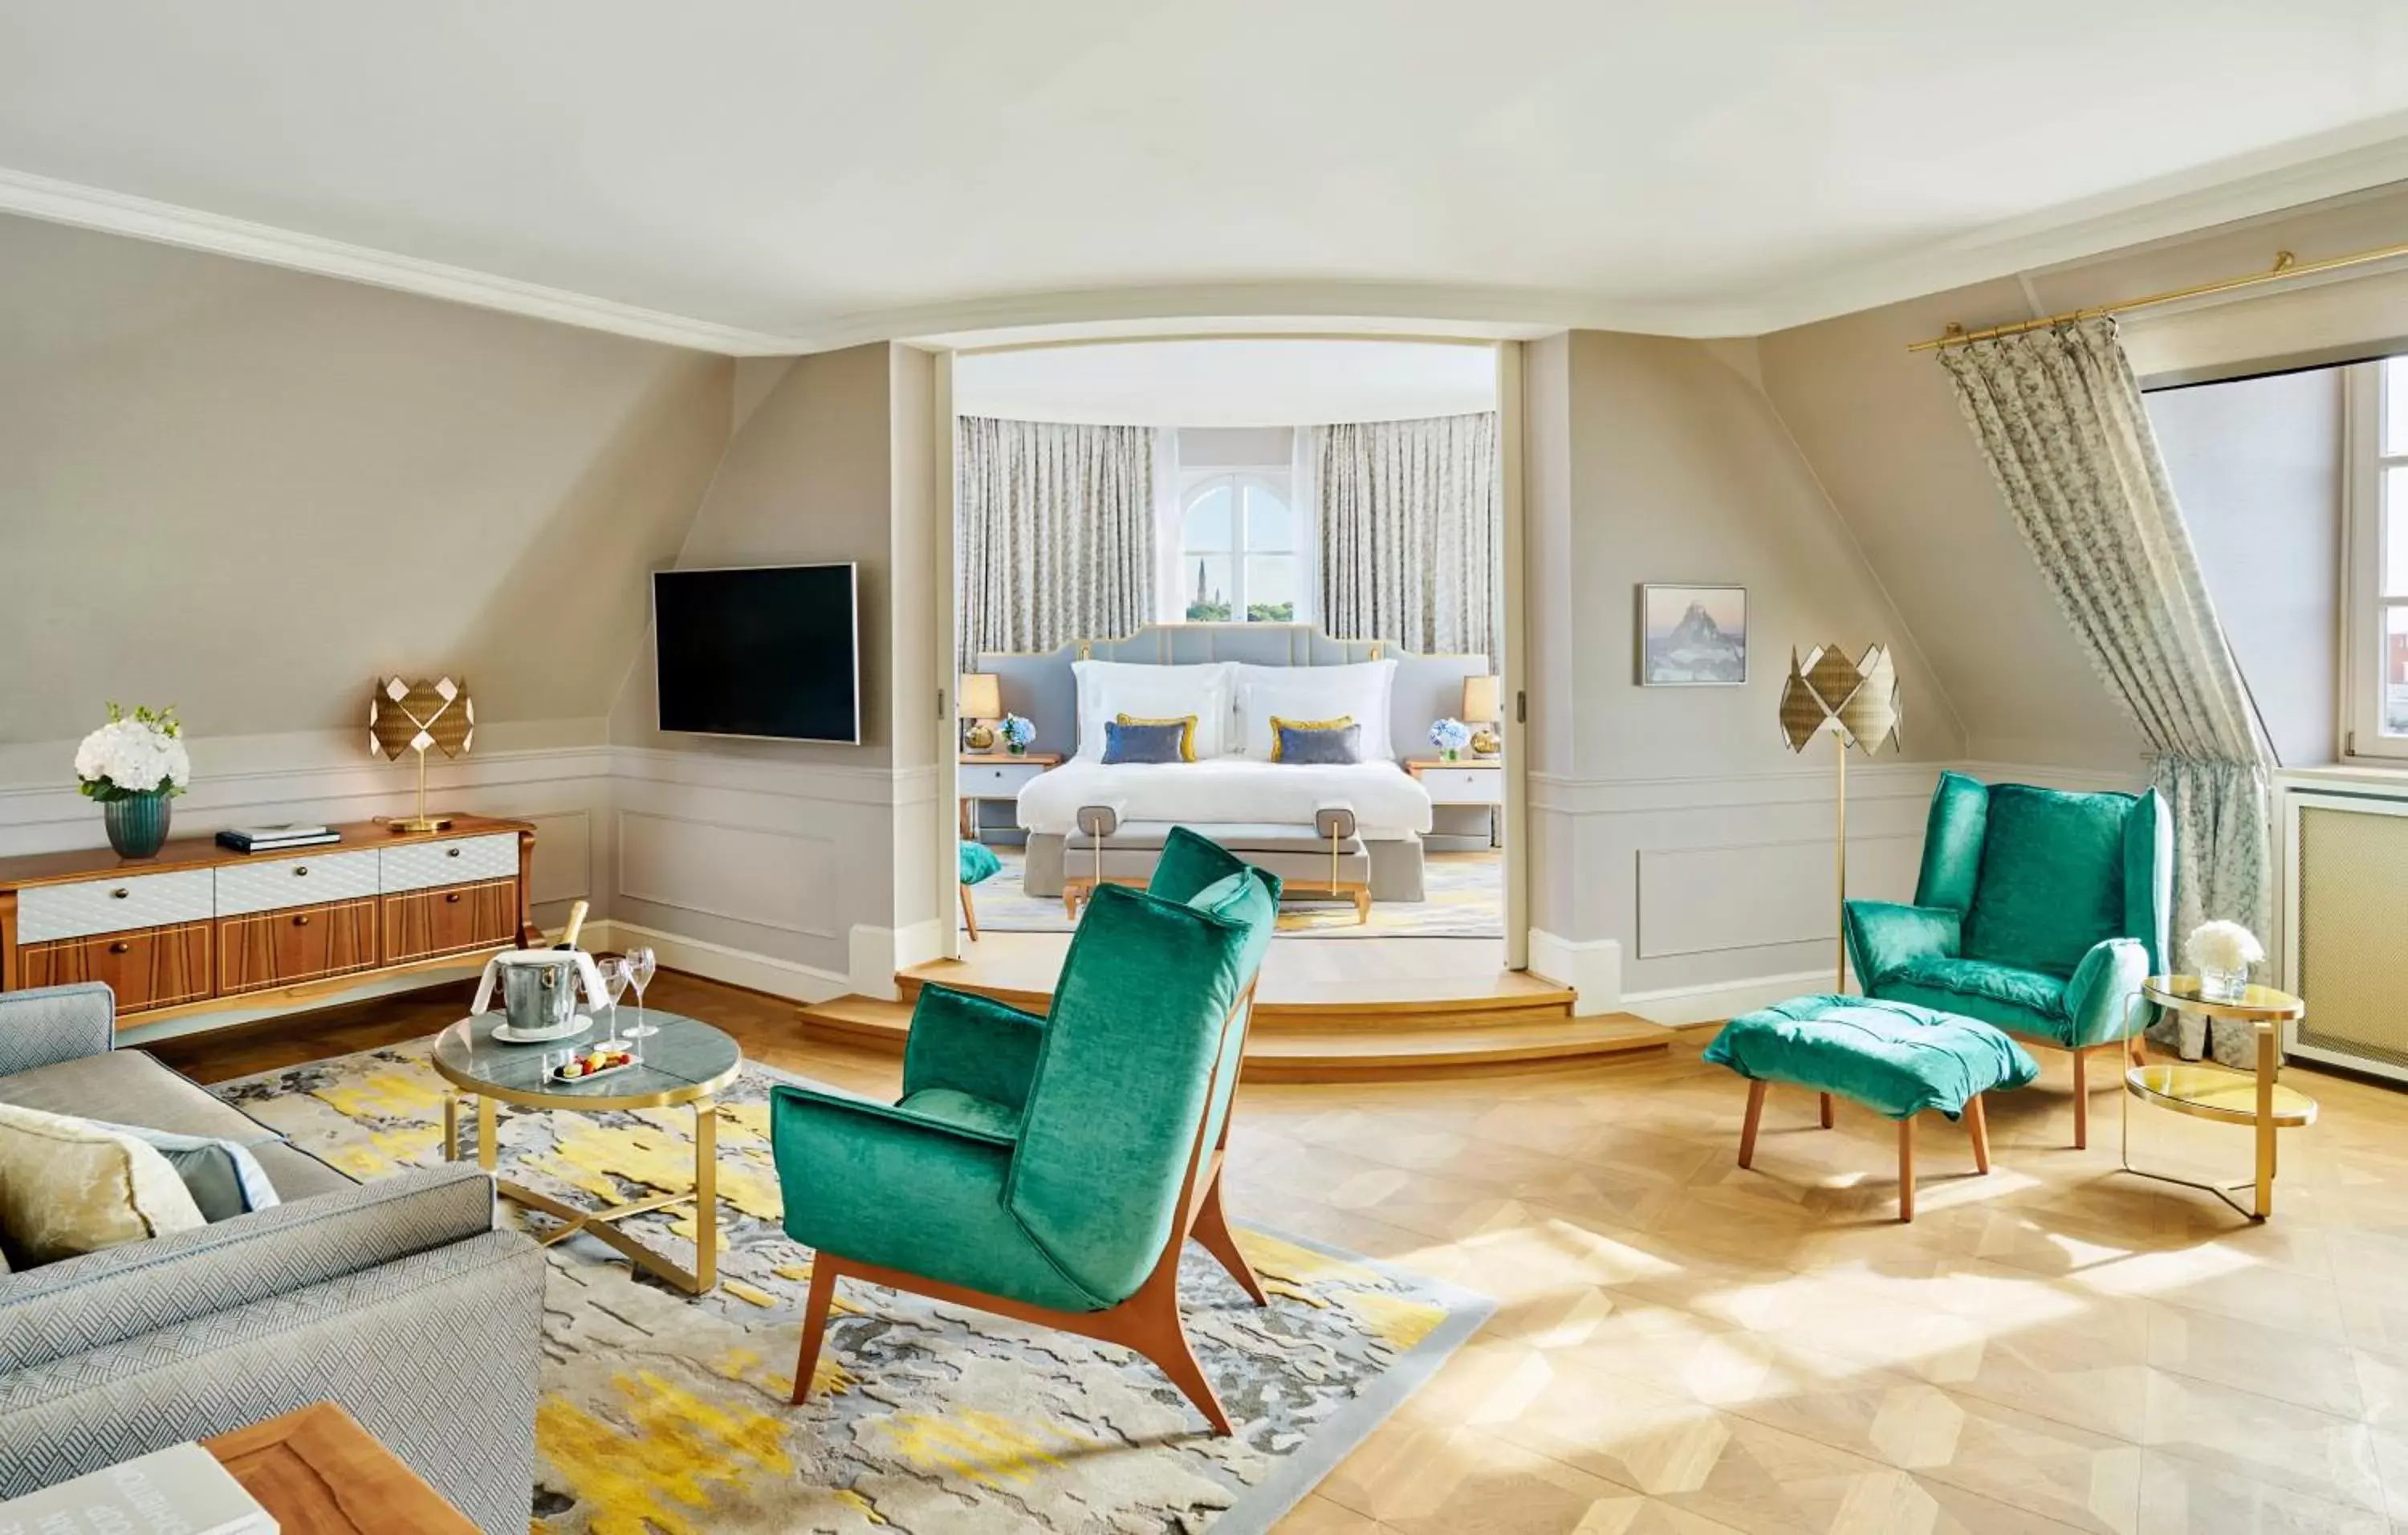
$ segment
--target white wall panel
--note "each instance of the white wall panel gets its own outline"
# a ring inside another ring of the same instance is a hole
[[[1641,850],[1638,855],[1638,953],[1641,959],[1833,940],[1838,935],[1833,843],[1825,839]],[[1849,892],[1856,897],[1902,901],[1913,898],[1922,839],[1919,831],[1849,839]]]
[[[622,811],[619,817],[617,893],[632,899],[821,939],[838,937],[835,897],[838,876],[835,843],[823,837],[681,816]]]

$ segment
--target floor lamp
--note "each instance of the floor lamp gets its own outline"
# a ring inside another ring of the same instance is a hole
[[[1829,734],[1836,742],[1835,855],[1839,927],[1838,931],[1835,993],[1846,991],[1846,759],[1852,745],[1870,755],[1885,744],[1897,745],[1899,728],[1899,689],[1892,657],[1885,647],[1874,644],[1855,662],[1836,647],[1817,647],[1801,659],[1793,648],[1791,671],[1781,698],[1780,720],[1784,739],[1792,753],[1802,753],[1819,735]]]

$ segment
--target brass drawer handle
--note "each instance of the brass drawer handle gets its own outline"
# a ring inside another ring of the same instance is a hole
[[[127,887],[119,887],[112,890],[110,894],[112,898],[124,899],[129,897],[131,893]]]
[[[446,894],[445,899],[447,904],[456,904],[462,899],[461,892],[453,891]]]
[[[295,865],[291,872],[296,877],[305,877],[310,872],[307,865]]]
[[[109,944],[108,952],[113,954],[122,954],[130,952],[130,944],[122,940]]]
[[[294,926],[307,926],[311,919],[306,914],[298,914],[294,919]]]
[[[462,856],[462,849],[456,846],[446,849],[446,856],[455,858]]]

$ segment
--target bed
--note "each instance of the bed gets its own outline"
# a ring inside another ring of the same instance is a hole
[[[1032,780],[1019,796],[1017,821],[1027,836],[1025,888],[1039,897],[1061,894],[1065,843],[1077,833],[1082,808],[1108,805],[1121,823],[1134,826],[1185,825],[1211,835],[1214,826],[1313,825],[1317,812],[1338,807],[1351,811],[1368,855],[1373,900],[1417,901],[1423,897],[1422,839],[1433,830],[1434,810],[1426,790],[1402,768],[1402,757],[1420,749],[1430,720],[1457,712],[1464,677],[1488,671],[1484,656],[1413,656],[1373,642],[1332,640],[1308,625],[1250,624],[1151,625],[1120,641],[1082,641],[1045,655],[983,655],[980,668],[998,674],[1007,707],[1037,724],[1037,749],[1061,753],[1067,761]],[[1197,761],[1170,763],[1105,763],[1102,721],[1122,713],[1137,717],[1197,717]],[[1269,715],[1289,719],[1350,718],[1366,726],[1361,762],[1309,765],[1267,760]],[[1224,678],[1225,693],[1210,692],[1214,675]]]

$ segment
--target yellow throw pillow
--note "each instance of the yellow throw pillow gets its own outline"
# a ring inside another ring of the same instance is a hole
[[[179,1176],[158,1150],[133,1137],[77,1118],[0,1103],[0,1228],[12,1251],[33,1263],[42,1263],[203,1226],[206,1221]]]
[[[1342,729],[1356,723],[1353,716],[1349,715],[1325,720],[1292,720],[1274,715],[1269,720],[1272,736],[1272,744],[1269,760],[1276,762],[1282,760],[1283,743],[1281,732],[1285,729],[1314,730]]]
[[[1116,723],[1123,725],[1139,726],[1163,726],[1175,724],[1182,726],[1181,740],[1181,760],[1187,762],[1196,762],[1195,739],[1197,717],[1194,715],[1156,719],[1138,717],[1123,712],[1116,715]]]

